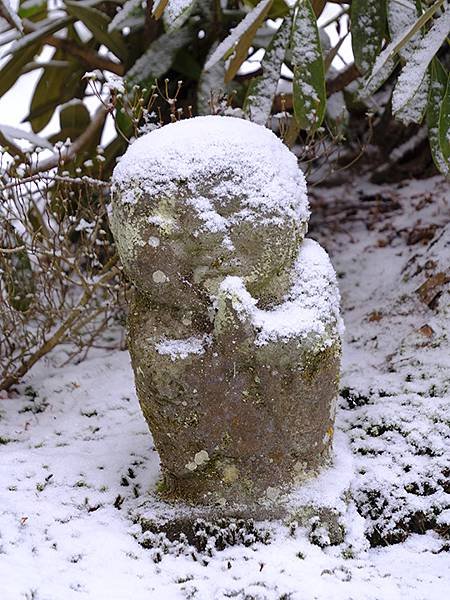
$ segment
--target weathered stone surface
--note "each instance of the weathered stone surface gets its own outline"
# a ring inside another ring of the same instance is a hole
[[[338,385],[340,351],[338,295],[334,273],[325,252],[313,240],[304,240],[309,215],[304,180],[294,157],[269,130],[241,120],[225,117],[202,117],[174,124],[142,137],[131,147],[114,172],[112,227],[125,270],[136,287],[129,314],[129,344],[139,400],[161,458],[163,477],[161,491],[166,498],[220,507],[246,506],[254,517],[275,506],[283,492],[314,474],[327,461],[333,429],[334,406]]]

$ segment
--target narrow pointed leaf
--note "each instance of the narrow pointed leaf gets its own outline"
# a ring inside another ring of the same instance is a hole
[[[268,13],[267,17],[271,19],[284,18],[290,12],[290,8],[287,3],[283,0],[273,0],[272,4]],[[246,0],[245,4],[255,7],[260,0]],[[320,3],[323,0],[319,0]]]
[[[450,166],[450,74],[447,78],[447,83],[444,96],[440,107],[439,126],[439,139],[442,153],[447,169],[447,173]]]
[[[367,79],[364,84],[364,95],[369,96],[381,86],[396,66],[396,56],[400,51],[427,22],[432,18],[434,14],[443,4],[446,0],[437,0],[437,2],[427,9],[415,22],[412,26],[407,27],[396,35],[384,50],[379,55]]]
[[[351,18],[352,46],[355,63],[359,70],[363,74],[368,72],[373,65],[381,49],[386,32],[386,9],[385,0],[353,0],[351,7]]]
[[[147,82],[158,78],[165,74],[172,65],[178,51],[191,40],[191,33],[186,28],[170,32],[164,34],[155,40],[147,50],[136,62],[131,69],[127,72],[126,77],[129,81],[143,82]]]
[[[46,148],[50,150],[54,149],[46,139],[31,132],[27,131],[14,127],[8,125],[0,124],[0,132],[3,138],[11,141],[18,140],[25,140],[31,143],[35,147]]]
[[[145,22],[144,12],[142,8],[142,0],[127,0],[123,5],[123,6],[116,14],[108,26],[108,32],[119,31],[125,27],[131,27],[136,23]]]
[[[406,103],[401,106],[393,113],[397,119],[406,125],[413,123],[421,124],[427,107],[430,79],[428,72],[426,72],[420,85],[415,93],[408,99]]]
[[[69,100],[78,94],[82,93],[86,86],[86,80],[81,79],[85,68],[76,61],[70,60],[67,67],[63,68],[56,66],[49,65],[45,67],[42,74],[39,79],[32,96],[30,107],[30,112],[26,118],[30,123],[34,132],[42,130],[50,121],[57,106]],[[57,59],[61,59],[65,57],[65,52],[59,49],[54,52],[53,58]]]
[[[40,24],[39,28],[25,35],[14,42],[11,46],[8,52],[10,54],[16,54],[23,51],[33,45],[44,40],[48,36],[64,28],[74,20],[68,16],[60,19],[49,19],[48,22]]]
[[[261,125],[265,125],[269,119],[280,76],[282,66],[290,39],[292,24],[292,15],[288,15],[284,20],[277,32],[274,35],[264,55],[261,65],[263,72],[261,76],[254,79],[250,85],[247,94],[244,104],[244,111],[252,121]]]
[[[321,124],[325,115],[326,105],[326,93],[324,71],[324,65],[320,40],[316,19],[310,2],[307,0],[299,4],[294,20],[291,39],[291,59],[294,73],[293,90],[294,115],[301,128],[313,134]]]
[[[442,151],[440,131],[440,111],[443,104],[445,94],[448,89],[447,83],[448,77],[446,71],[437,58],[434,58],[430,68],[431,80],[427,111],[427,116],[428,136],[433,159],[438,170],[445,175],[449,175],[450,171],[449,161],[445,159]]]
[[[209,69],[222,58],[234,55],[228,68],[227,73],[227,82],[231,79],[247,56],[248,49],[252,42],[254,35],[264,20],[269,10],[273,0],[263,0],[253,9],[246,16],[236,27],[231,30],[229,35],[220,43],[208,59],[205,65],[205,69]]]
[[[418,92],[426,75],[427,70],[433,58],[445,40],[450,30],[450,9],[447,9],[443,14],[436,18],[427,34],[420,39],[415,50],[410,56],[399,77],[393,93],[392,104],[394,114],[401,110]]]
[[[39,43],[28,47],[21,52],[12,56],[1,68],[0,85],[0,97],[4,95],[17,81],[18,77],[22,72],[25,66],[34,59],[35,55],[38,54],[41,48],[41,44]]]
[[[229,84],[224,84],[225,70],[225,65],[223,61],[217,61],[211,68],[207,70],[204,68],[200,76],[197,91],[197,113],[200,115],[207,115],[211,114],[211,103],[212,97],[220,96],[228,91]],[[215,51],[214,45],[211,53]]]
[[[191,13],[196,0],[169,0],[163,15],[163,19],[166,30],[170,31],[171,30],[177,29],[183,25]]]
[[[422,14],[414,0],[392,0],[388,0],[387,12],[389,29],[391,39],[395,39],[400,33],[400,35],[409,28],[413,26],[417,20]],[[399,49],[399,55],[403,60],[407,60],[418,44],[422,36],[420,28],[410,39],[406,45]]]
[[[110,21],[109,17],[104,13],[97,9],[81,2],[77,2],[66,0],[65,5],[68,12],[72,16],[78,19],[89,29],[96,40],[100,43],[104,45],[122,60],[126,59],[128,52],[127,48],[123,41],[122,36],[117,32],[108,32],[108,28]]]
[[[66,135],[73,140],[79,137],[89,125],[91,121],[90,113],[85,105],[81,100],[73,99],[62,106],[59,117],[60,119],[60,125],[61,131],[70,132]]]

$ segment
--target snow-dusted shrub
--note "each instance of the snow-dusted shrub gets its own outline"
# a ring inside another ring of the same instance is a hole
[[[58,345],[67,344],[61,363],[84,355],[123,310],[123,303],[119,299],[121,286],[117,285],[121,278],[109,230],[106,209],[107,193],[101,183],[89,178],[70,177],[44,173],[27,178],[18,173],[11,175],[1,191],[0,228],[0,389],[7,389],[19,382],[33,365]]]

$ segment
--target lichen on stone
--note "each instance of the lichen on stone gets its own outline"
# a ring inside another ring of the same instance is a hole
[[[135,287],[129,314],[129,345],[139,399],[161,457],[165,496],[202,504],[232,507],[235,503],[257,514],[259,507],[276,506],[284,491],[313,475],[328,461],[339,375],[341,322],[339,314],[339,295],[334,271],[324,250],[315,241],[305,238],[309,215],[305,181],[294,156],[271,131],[252,123],[229,117],[203,117],[178,122],[147,134],[133,143],[114,171],[111,225],[124,268]]]

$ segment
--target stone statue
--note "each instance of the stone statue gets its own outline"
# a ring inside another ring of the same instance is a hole
[[[305,181],[295,157],[270,130],[241,119],[211,115],[175,122],[143,136],[131,145],[114,170],[111,223],[123,267],[134,287],[129,316],[129,346],[139,400],[161,459],[163,478],[161,489],[166,499],[179,499],[189,503],[219,507],[242,506],[258,514],[257,507],[276,505],[278,496],[317,472],[329,456],[340,367],[340,336],[339,297],[334,271],[324,250],[315,242],[305,237],[309,215]]]

